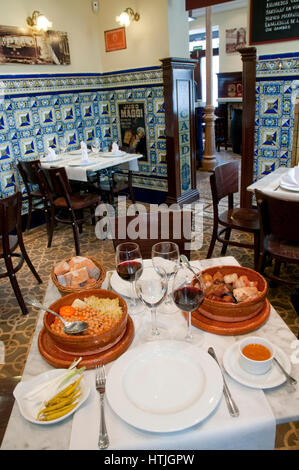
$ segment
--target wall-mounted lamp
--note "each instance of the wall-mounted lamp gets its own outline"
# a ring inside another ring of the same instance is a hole
[[[134,11],[131,7],[127,8],[120,14],[121,15],[116,17],[116,21],[122,26],[129,26],[131,21],[139,21],[140,17],[140,14]]]
[[[39,31],[41,30],[46,31],[50,28],[52,27],[52,22],[51,22],[42,14],[38,11],[35,10],[32,14],[31,16],[27,17],[27,25],[31,28]]]

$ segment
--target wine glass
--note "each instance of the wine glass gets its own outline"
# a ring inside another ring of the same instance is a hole
[[[174,302],[178,308],[184,312],[188,312],[187,319],[187,331],[183,339],[191,343],[196,344],[203,342],[203,334],[196,330],[193,331],[191,321],[191,313],[197,309],[201,304],[204,298],[204,293],[203,284],[199,285],[198,281],[193,284],[194,274],[188,269],[181,265],[174,277],[172,293]]]
[[[156,309],[164,300],[167,294],[167,288],[168,282],[166,273],[161,267],[147,266],[137,271],[135,281],[135,289],[138,297],[151,311],[151,322],[150,327],[145,328],[142,335],[145,340],[149,341],[168,338],[169,336],[166,328],[161,325],[158,326],[156,316]]]
[[[173,313],[175,312],[176,307],[172,299],[170,281],[172,280],[180,262],[180,254],[178,245],[176,243],[172,242],[165,241],[156,243],[152,248],[152,263],[155,268],[160,267],[164,269],[167,275],[168,279],[168,290],[169,292],[164,302],[161,306],[159,312],[166,314]]]
[[[143,262],[139,246],[135,243],[131,242],[125,242],[120,244],[116,248],[115,258],[116,266],[116,270],[120,278],[130,283],[131,294],[131,298],[128,302],[130,311],[130,314],[136,314],[140,313],[144,310],[143,303],[137,302],[135,289],[134,287],[134,283],[136,271],[143,268]]]
[[[64,154],[68,147],[67,139],[64,136],[60,138],[59,145],[60,149],[62,153],[62,156],[64,156]]]
[[[98,137],[95,137],[92,142],[92,152],[95,153],[99,153],[100,149],[100,141]]]

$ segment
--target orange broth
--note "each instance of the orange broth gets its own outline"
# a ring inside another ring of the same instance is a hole
[[[242,352],[247,358],[258,361],[263,361],[268,359],[271,357],[271,353],[269,349],[266,347],[260,344],[247,344],[242,350]]]

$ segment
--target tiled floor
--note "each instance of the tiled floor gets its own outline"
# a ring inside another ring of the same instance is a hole
[[[4,342],[5,348],[5,362],[0,365],[0,378],[19,376],[22,372],[30,346],[37,319],[37,312],[33,307],[25,317],[21,314],[8,280],[1,280],[0,289],[1,302],[0,307],[0,341]],[[42,301],[46,290],[53,264],[74,254],[74,247],[72,230],[63,226],[55,230],[52,247],[48,249],[45,227],[34,229],[25,235],[25,243],[30,257],[43,281],[43,285],[39,285],[25,264],[17,276],[20,286],[24,296],[32,294],[40,301]],[[114,269],[114,254],[112,240],[103,241],[96,238],[94,226],[87,224],[81,237],[80,235],[82,255],[87,254],[103,261],[107,269]],[[208,249],[213,220],[213,212],[209,182],[209,173],[199,171],[197,176],[200,199],[204,206],[203,247],[192,255],[193,259],[204,259]],[[269,299],[284,320],[297,336],[299,329],[299,319],[290,302],[290,288],[269,288]],[[277,427],[276,449],[299,449],[299,423],[288,423]],[[234,256],[244,266],[253,268],[253,257],[251,251],[233,247],[228,249],[227,254]],[[221,151],[218,155],[219,162],[233,159],[239,159],[239,156]],[[217,243],[213,256],[220,256],[220,247]],[[292,271],[293,276],[299,277],[298,271]]]

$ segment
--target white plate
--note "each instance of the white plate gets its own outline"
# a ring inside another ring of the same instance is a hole
[[[103,158],[110,157],[115,157],[113,158],[121,157],[127,154],[125,153],[127,152],[119,152],[118,154],[114,154],[111,152],[99,152],[98,155],[100,157],[105,157]]]
[[[280,370],[278,366],[273,362],[272,368],[265,374],[259,375],[250,374],[241,367],[239,361],[239,351],[238,353],[239,341],[227,349],[223,357],[223,364],[225,369],[230,376],[238,382],[248,387],[260,389],[266,389],[278,386],[285,382],[286,378]],[[285,353],[277,346],[273,345],[276,357],[289,374],[291,370],[291,365],[289,360]]]
[[[81,149],[76,149],[78,150],[72,150],[68,152],[66,152],[70,155],[81,155],[82,151]],[[91,153],[91,150],[89,149],[87,149],[87,153]]]
[[[29,400],[25,397],[30,390],[37,385],[54,377],[60,374],[62,370],[66,371],[66,369],[53,369],[37,376],[31,380],[27,381],[22,381],[18,383],[14,390],[13,394],[18,404],[21,413],[25,419],[33,423],[43,425],[47,425],[60,422],[75,412],[83,403],[87,398],[90,392],[90,388],[87,383],[83,377],[80,382],[82,396],[79,399],[78,405],[75,408],[65,415],[61,417],[54,420],[48,421],[37,421],[36,418],[37,414],[40,410],[42,405],[39,404],[32,400]],[[72,380],[76,380],[76,375]]]
[[[57,158],[53,160],[48,160],[45,158],[41,160],[41,163],[50,163],[48,164],[59,162],[63,160],[62,158]]]
[[[286,184],[287,183],[280,183],[280,187],[283,189],[285,189],[289,191],[298,192],[299,192],[299,186]]]
[[[165,340],[147,343],[128,351],[115,361],[111,368],[107,378],[106,396],[114,412],[126,422],[137,428],[152,432],[176,432],[195,425],[209,416],[219,403],[223,392],[223,379],[218,365],[206,352],[186,342]]]

